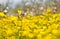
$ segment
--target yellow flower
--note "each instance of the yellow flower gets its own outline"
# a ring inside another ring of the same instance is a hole
[[[40,34],[45,35],[48,33],[46,31],[42,32],[41,30]]]
[[[52,34],[56,35],[60,35],[60,34],[59,30],[54,29],[53,31],[52,29]]]
[[[28,35],[31,39],[32,37],[33,39],[34,35],[33,33],[29,33]]]
[[[30,18],[31,14],[29,13],[26,17],[26,18]]]
[[[49,34],[45,36],[44,39],[52,39],[53,38],[52,34]]]
[[[15,16],[12,16],[8,17],[8,19],[13,20],[17,21],[15,20],[19,19]]]
[[[18,14],[21,14],[23,12],[20,10],[18,10]]]
[[[42,39],[42,35],[40,34],[38,34],[37,37],[37,39]]]
[[[35,34],[33,35],[37,35],[38,34],[40,30],[38,29],[34,29],[33,33]]]
[[[29,32],[30,31],[23,31],[22,36],[28,36]]]
[[[60,24],[52,24],[51,27],[53,29],[58,29],[59,25]]]
[[[52,29],[51,26],[48,26],[48,29],[46,31],[47,33],[51,32]]]
[[[3,16],[1,17],[6,16],[3,12],[2,12],[0,12],[0,16]]]
[[[45,26],[43,26],[43,29],[40,29],[40,34],[45,35],[49,32],[47,32],[47,27]]]
[[[21,28],[27,31],[30,31],[29,27],[27,25],[26,27],[23,27]]]
[[[16,32],[18,32],[18,29],[13,29],[12,31],[15,33]]]
[[[49,8],[47,9],[47,13],[52,12],[52,10],[53,9]]]
[[[10,29],[6,30],[6,32],[7,35],[12,35],[13,33],[14,32]]]
[[[7,39],[16,39],[16,37],[12,36],[11,37],[7,37]]]

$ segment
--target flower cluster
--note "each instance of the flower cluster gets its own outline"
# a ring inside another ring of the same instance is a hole
[[[16,16],[15,16],[2,17],[2,19],[0,19],[0,39],[60,39],[60,13],[56,13],[58,14],[46,14],[38,16],[34,16],[28,15],[25,17],[20,17],[20,19]]]
[[[60,19],[60,14],[52,14],[54,15],[50,14],[43,14],[45,15],[36,16],[30,17],[32,16],[27,16],[27,17],[22,19],[22,31],[21,36],[24,37],[21,39],[24,39],[25,38],[26,39],[30,39],[28,38],[33,39],[33,38],[36,39],[59,39],[60,37],[60,21],[59,17]]]

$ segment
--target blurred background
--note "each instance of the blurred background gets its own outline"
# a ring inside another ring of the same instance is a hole
[[[36,15],[43,14],[48,10],[46,9],[51,8],[53,10],[52,13],[60,12],[60,7],[59,9],[60,5],[60,0],[0,0],[0,11],[8,10],[7,11],[9,12],[6,14],[13,15],[18,15],[16,14],[18,9],[19,9],[24,13],[28,13],[26,12],[33,14],[31,15]],[[7,8],[8,8],[9,9],[7,9]]]

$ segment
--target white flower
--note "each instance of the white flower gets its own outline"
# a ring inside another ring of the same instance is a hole
[[[9,11],[5,10],[3,11],[6,13]]]

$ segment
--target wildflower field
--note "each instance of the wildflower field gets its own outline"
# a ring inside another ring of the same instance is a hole
[[[47,14],[36,16],[31,16],[29,13],[26,17],[22,17],[18,18],[17,16],[8,16],[1,13],[3,12],[0,12],[0,39],[60,39],[60,13],[52,14]]]

